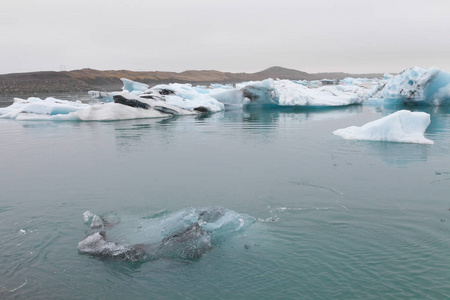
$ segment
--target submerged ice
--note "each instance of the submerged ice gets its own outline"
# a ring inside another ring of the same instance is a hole
[[[337,130],[332,133],[347,139],[398,142],[409,143],[430,144],[434,144],[434,142],[424,137],[424,133],[430,122],[430,115],[423,112],[411,112],[407,110],[401,110],[380,119],[368,123],[360,127],[354,126]]]
[[[77,244],[80,253],[91,255],[103,259],[109,259],[131,261],[143,261],[164,258],[191,259],[200,258],[203,254],[234,234],[247,228],[255,221],[253,217],[220,207],[205,207],[181,210],[174,212],[164,212],[140,218],[135,218],[122,225],[117,216],[111,215],[100,216],[85,211],[84,218],[89,227],[88,236]]]

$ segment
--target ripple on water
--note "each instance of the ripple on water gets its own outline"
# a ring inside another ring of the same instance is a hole
[[[448,248],[450,244],[447,227],[437,219],[419,223],[411,217],[410,212],[400,214],[384,211],[359,211],[354,209],[349,213],[345,213],[344,221],[337,221],[336,217],[343,212],[334,211],[335,215],[322,214],[320,208],[312,215],[302,215],[303,209],[289,211],[300,213],[281,216],[282,222],[276,223],[277,228],[268,228],[274,244],[283,245],[285,254],[294,265],[282,266],[288,269],[296,269],[300,288],[316,294],[333,298],[346,298],[405,297],[425,298],[430,296],[444,298],[449,296],[449,288],[443,288],[442,279],[449,275],[445,262],[449,260]],[[305,219],[297,226],[294,220],[299,217]]]

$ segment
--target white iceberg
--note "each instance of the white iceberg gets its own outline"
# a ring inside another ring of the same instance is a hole
[[[241,107],[248,103],[250,100],[244,97],[244,92],[238,89],[220,88],[215,88],[210,91],[210,96],[212,97],[221,103],[228,106],[232,106]]]
[[[216,112],[224,110],[224,104],[209,95],[210,91],[209,89],[194,87],[190,84],[183,84],[173,83],[165,85],[166,84],[157,85],[147,90],[139,96],[142,98],[151,99],[165,102],[170,105],[178,107],[182,109],[194,111],[193,110],[213,112]],[[203,110],[199,110],[198,108],[203,108]]]
[[[363,90],[355,86],[351,87],[347,87],[339,85],[333,85],[316,88],[309,88],[303,85],[294,83],[294,82],[287,80],[279,80],[274,82],[275,91],[278,97],[277,101],[279,105],[284,106],[342,106],[361,103],[363,99],[361,94]]]
[[[242,94],[236,93],[233,95],[227,90],[221,94],[216,94],[212,92],[212,96],[215,97],[221,101],[227,95],[231,95],[234,103],[238,102],[238,96],[245,97],[240,102],[246,104],[269,104],[283,106],[303,106],[324,107],[343,106],[362,103],[363,97],[367,90],[363,87],[353,86],[336,85],[324,86],[315,88],[306,86],[302,83],[288,80],[279,80],[265,79],[267,80],[252,82],[245,82],[237,85]]]
[[[424,133],[430,122],[430,115],[423,112],[411,112],[407,110],[401,110],[380,119],[368,123],[360,127],[354,126],[336,130],[332,134],[340,136],[346,139],[380,141],[398,142],[407,143],[430,144],[434,144],[434,142],[424,137]]]
[[[413,67],[404,71],[397,75],[390,78],[385,85],[379,86],[379,89],[374,89],[371,95],[368,95],[369,103],[396,104],[406,104],[437,105],[446,105],[450,104],[450,73],[444,71],[437,68],[432,68],[425,70],[417,67]]]
[[[104,103],[92,105],[79,102],[49,98],[43,100],[39,98],[33,98],[23,99],[15,98],[13,104],[4,108],[0,108],[0,118],[5,118],[21,120],[81,121],[107,121],[148,118],[166,118],[175,115],[189,115],[198,114],[198,111],[188,111],[161,101],[156,101],[149,99],[142,99],[127,92],[116,93],[113,97],[122,96],[126,96],[128,101],[144,100],[145,102],[136,101],[142,106],[130,105],[122,103]]]
[[[224,104],[218,101],[213,97],[210,96],[210,89],[200,86],[194,87],[190,84],[177,84],[179,83],[163,84],[157,85],[151,88],[146,84],[122,78],[123,85],[122,92],[117,92],[106,93],[95,91],[90,91],[89,93],[95,102],[114,102],[114,97],[120,95],[126,98],[134,99],[144,103],[153,100],[166,103],[167,105],[190,111],[205,112],[216,112],[224,110]],[[141,98],[136,98],[135,96],[139,96]],[[187,113],[178,113],[182,115]]]
[[[224,105],[238,106],[253,105],[302,106],[316,106],[320,107],[337,106],[342,106],[361,103],[368,89],[355,85],[338,85],[318,87],[314,85],[287,80],[276,80],[270,79],[238,83],[235,88],[231,85],[214,84],[209,87],[198,86],[194,87],[190,84],[181,84],[175,83],[158,85],[144,91],[147,85],[122,78],[124,84],[123,91],[142,98],[157,100],[187,110],[194,110],[201,107],[203,111],[216,112],[224,110]],[[114,92],[106,95],[96,92],[91,92],[92,97],[100,98],[104,101],[111,101],[115,95],[121,94],[121,92]]]
[[[99,104],[93,105],[88,108],[74,112],[69,114],[66,118],[70,120],[91,121],[105,121],[126,120],[133,119],[156,118],[166,118],[171,116],[171,115],[152,109],[145,109],[133,107],[128,106],[116,103],[106,103],[104,104]],[[64,119],[64,117],[60,115],[59,119]]]
[[[67,115],[73,112],[84,109],[89,108],[90,105],[78,102],[57,99],[50,97],[43,100],[35,97],[31,97],[26,99],[15,98],[13,104],[4,108],[0,108],[0,118],[6,118],[22,120],[33,120],[38,119],[47,120],[56,118],[60,115]]]

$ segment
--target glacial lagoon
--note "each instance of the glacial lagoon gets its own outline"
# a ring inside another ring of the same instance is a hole
[[[332,134],[334,130],[375,120],[397,110],[369,106],[353,105],[339,108],[253,108],[229,110],[205,115],[105,122],[43,121],[23,121],[0,119],[0,179],[1,198],[0,207],[0,298],[5,299],[87,299],[112,299],[135,298],[160,299],[259,299],[288,298],[292,299],[449,298],[450,294],[448,263],[450,259],[450,109],[445,107],[406,108],[429,113],[432,120],[424,135],[435,145],[345,140]],[[251,221],[245,226],[212,240],[212,247],[199,258],[165,257],[142,261],[127,261],[101,258],[79,253],[76,245],[91,233],[90,220],[84,218],[88,211],[103,217],[112,216],[118,223],[106,233],[118,243],[145,243],[158,239],[155,224],[174,214],[207,207],[219,207],[247,216]]]

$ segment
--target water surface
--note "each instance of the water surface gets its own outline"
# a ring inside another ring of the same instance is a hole
[[[61,122],[0,120],[0,192],[0,298],[23,298],[44,299],[65,297],[73,299],[170,298],[262,299],[285,298],[297,299],[450,298],[450,250],[450,156],[450,109],[426,109],[433,121],[424,135],[436,144],[424,145],[344,140],[331,134],[333,130],[353,125],[361,125],[393,112],[369,107],[353,106],[339,109],[269,109],[234,110],[203,117],[188,117],[107,122]],[[88,229],[82,215],[87,210],[100,214],[112,213],[121,217],[121,225],[132,231],[146,218],[156,213],[204,206],[220,206],[254,217],[257,221],[245,230],[230,236],[198,260],[162,259],[140,263],[102,260],[78,253],[77,243],[86,237]]]

